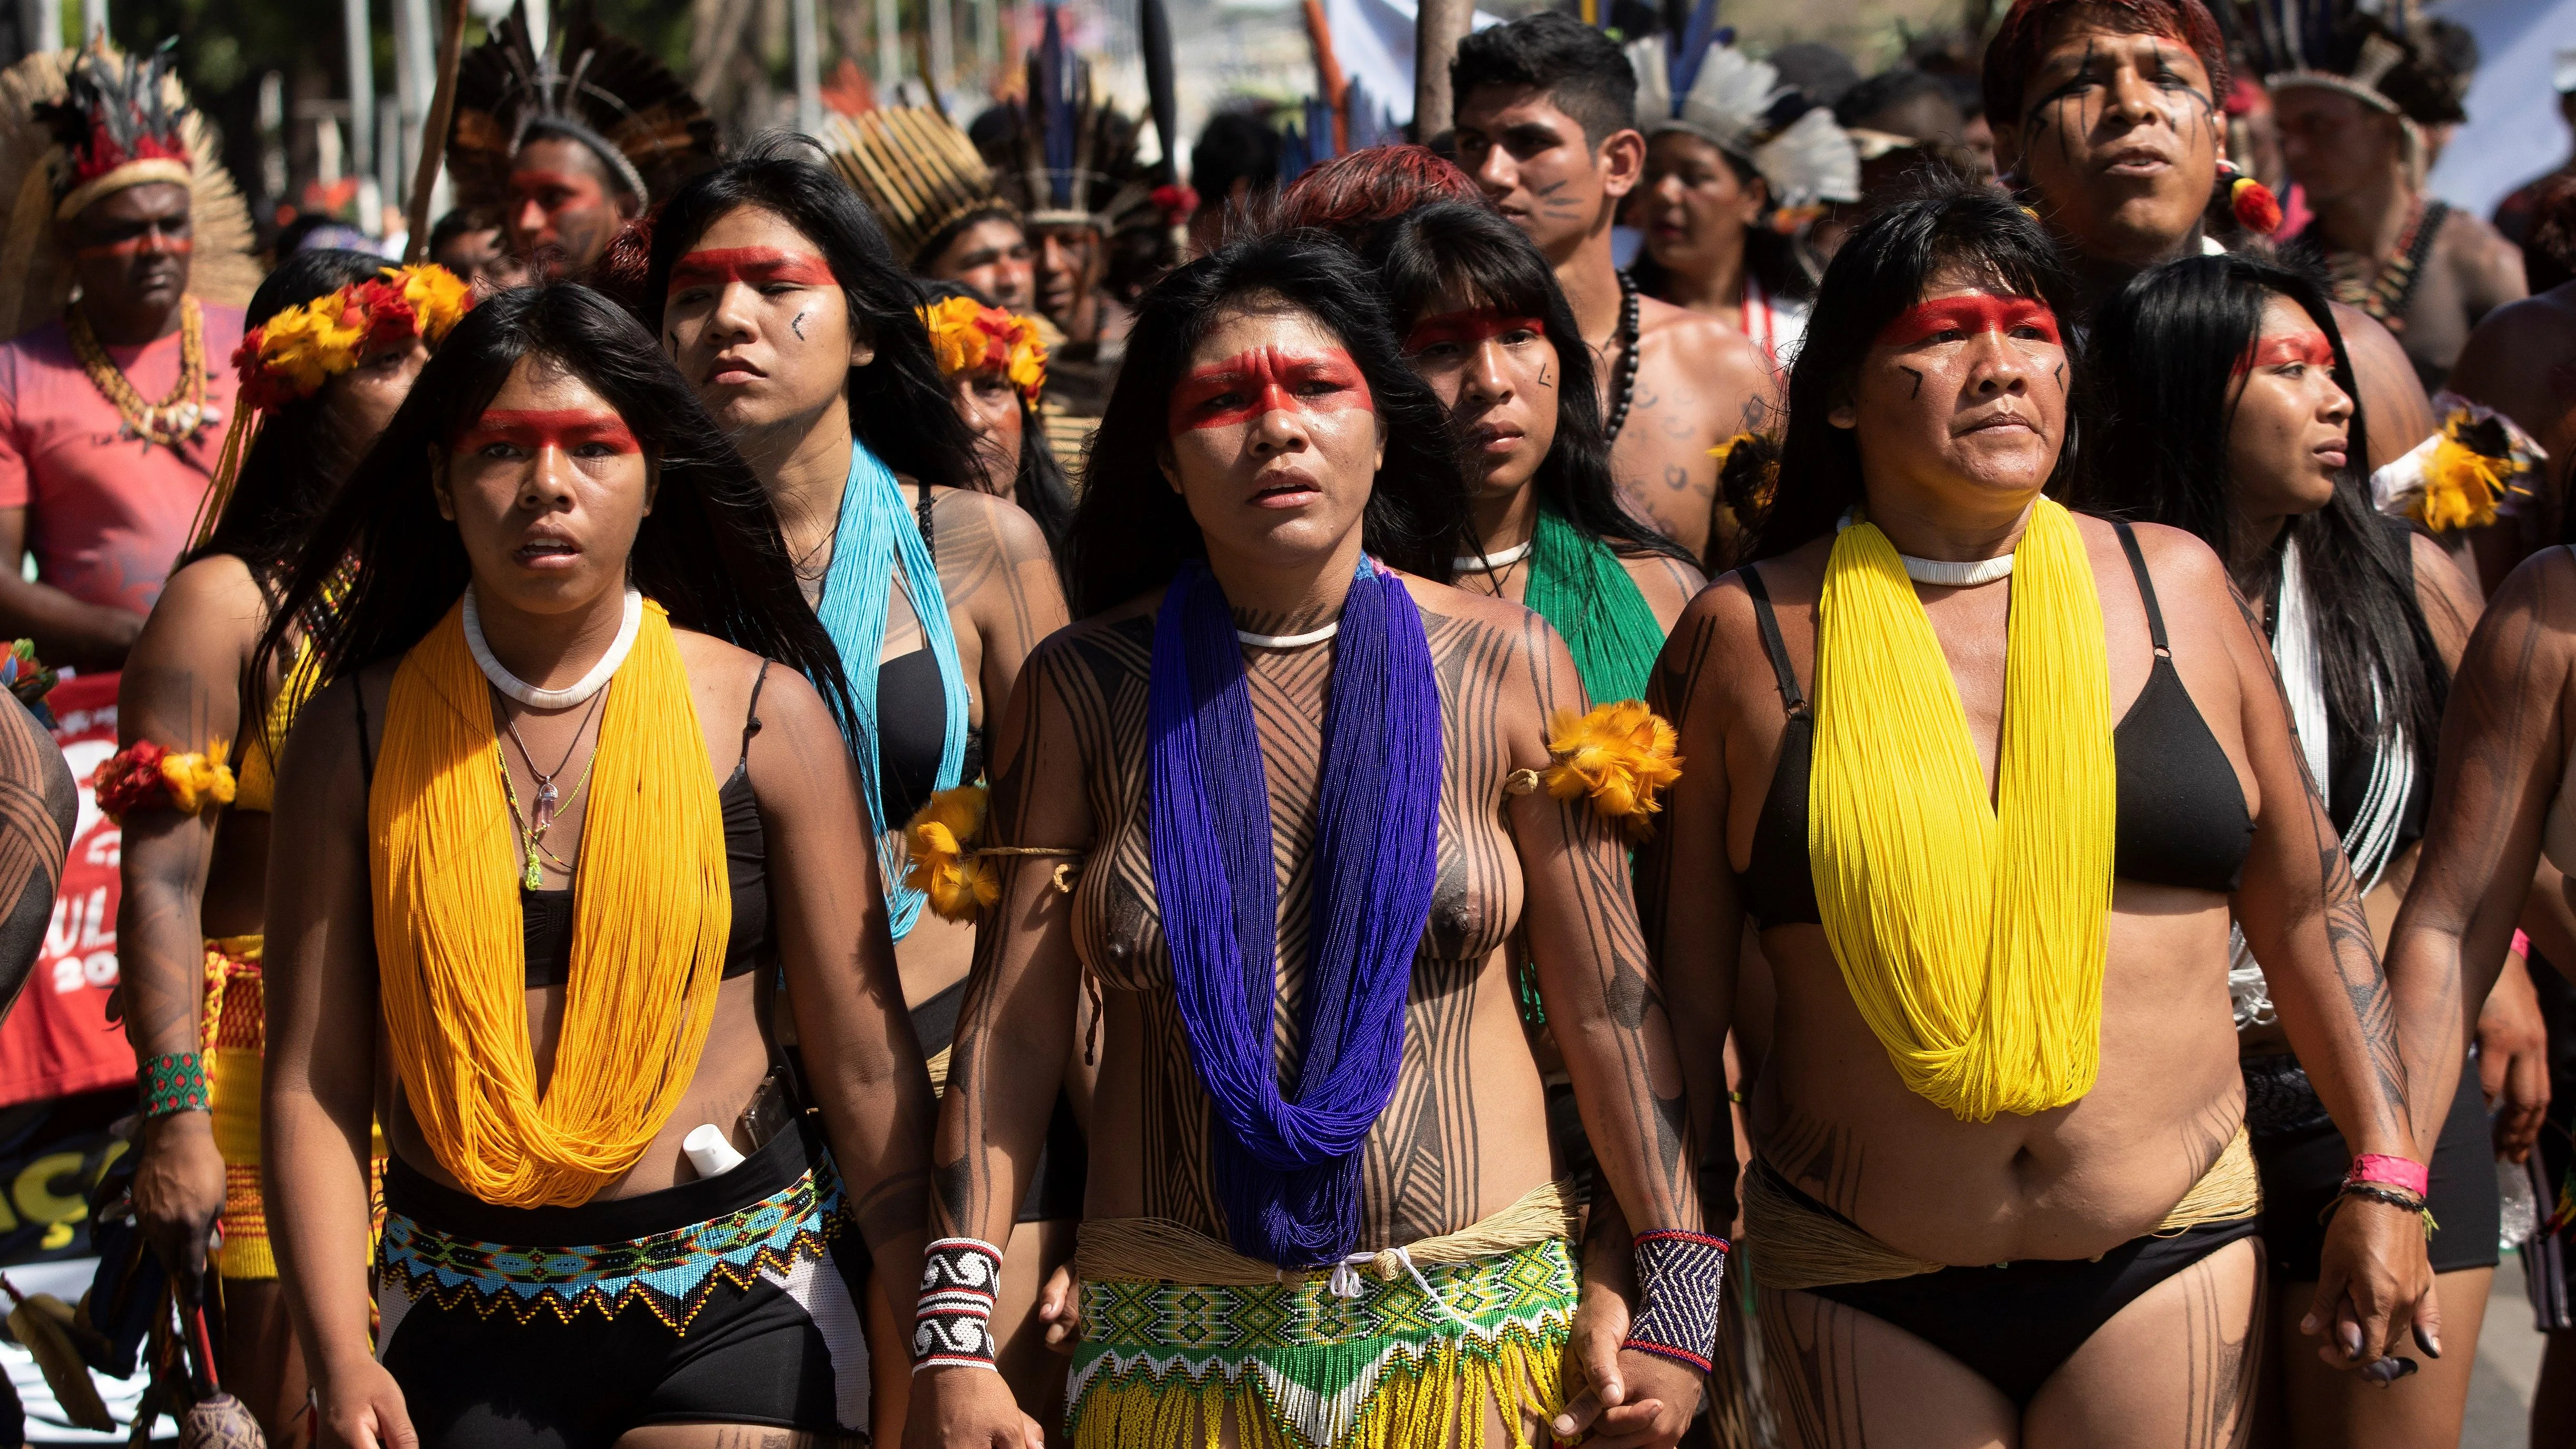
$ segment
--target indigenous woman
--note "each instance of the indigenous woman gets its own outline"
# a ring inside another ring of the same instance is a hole
[[[1072,492],[1048,442],[1038,405],[1045,379],[1046,353],[1035,318],[988,305],[958,283],[922,283],[929,300],[920,312],[954,408],[974,438],[980,468],[974,479],[981,492],[1010,499],[1037,522],[1051,549],[1060,548],[1073,512]]]
[[[1748,336],[1777,367],[1793,358],[1814,296],[1814,274],[1797,238],[1800,221],[1821,214],[1824,204],[1860,200],[1860,165],[1854,146],[1827,108],[1806,104],[1769,63],[1749,58],[1728,42],[1712,41],[1699,48],[1654,34],[1627,48],[1638,79],[1637,112],[1648,139],[1644,170],[1628,204],[1628,220],[1643,232],[1644,252],[1633,272],[1647,295],[1718,317]]]
[[[1725,1121],[1716,1047],[1731,1027],[1739,940],[1750,911],[1777,990],[1771,1047],[1754,1088],[1744,1227],[1784,1420],[1803,1446],[2036,1440],[2122,1445],[2241,1433],[2256,1358],[2259,1205],[2225,984],[2231,897],[2293,1047],[2357,1155],[2321,1247],[2321,1286],[2300,1322],[2338,1366],[2401,1374],[2409,1327],[2426,1353],[2440,1350],[2420,1215],[2423,1173],[2383,983],[2333,824],[2307,784],[2261,641],[2231,604],[2224,570],[2205,545],[2176,530],[2076,518],[2042,493],[2061,478],[2069,362],[2058,321],[2073,295],[2044,231],[2007,198],[1980,187],[1893,206],[1859,227],[1832,263],[1794,371],[1779,490],[1740,568],[1696,599],[1667,647],[1655,694],[1675,707],[1687,771],[1640,865],[1642,905],[1691,1064],[1693,1111],[1705,1128]]]
[[[1105,996],[1094,1152],[1076,1272],[1083,1293],[1066,1428],[1077,1445],[1533,1443],[1562,1404],[1577,1283],[1567,1241],[1575,1206],[1544,1127],[1540,1078],[1522,1038],[1505,941],[1523,930],[1608,1182],[1631,1207],[1646,1295],[1626,1344],[1586,1366],[1617,1443],[1671,1444],[1695,1408],[1711,1345],[1722,1243],[1698,1234],[1689,1147],[1667,1125],[1681,1082],[1627,902],[1622,829],[1548,753],[1548,716],[1582,703],[1571,657],[1543,622],[1519,607],[1439,586],[1464,525],[1462,487],[1439,401],[1405,364],[1366,266],[1341,246],[1291,233],[1244,241],[1177,271],[1145,297],[1071,538],[1070,573],[1086,621],[1041,646],[1000,733],[986,844],[959,864],[989,879],[993,901],[959,1032],[938,1153],[941,1187],[915,1339],[917,1425],[948,1445],[1017,1445],[1024,1427],[992,1365],[980,1286],[1006,1265],[1000,1243],[1037,1152],[1086,981]],[[1623,784],[1663,762],[1629,757],[1610,766]]]
[[[936,797],[982,777],[986,719],[1010,695],[1029,650],[1067,620],[1048,542],[1026,513],[975,486],[985,475],[976,443],[954,406],[920,314],[921,292],[896,269],[864,207],[829,171],[791,156],[754,150],[681,188],[658,217],[646,296],[659,301],[661,339],[709,413],[749,461],[777,511],[804,596],[833,640],[856,705],[845,722],[860,772],[863,818],[876,842],[905,1000],[936,1083],[941,1079],[974,945],[974,927],[929,910],[909,875],[903,827]],[[1079,1116],[1087,1074],[1076,1072],[1053,1120],[1047,1169],[1021,1210],[1029,1239],[1002,1288],[1013,1372],[1032,1394],[1063,1378],[1033,1314],[1044,1277],[1068,1255],[1082,1190]],[[911,1279],[897,1274],[880,1297],[880,1423],[899,1425],[905,1373],[895,1312]]]
[[[1687,551],[1639,522],[1617,501],[1592,378],[1592,358],[1544,259],[1524,235],[1484,204],[1443,203],[1410,212],[1378,229],[1367,244],[1400,326],[1406,358],[1449,410],[1454,433],[1463,446],[1471,522],[1453,565],[1458,586],[1523,603],[1549,622],[1572,651],[1587,697],[1604,702],[1642,699],[1665,634],[1706,580]]]
[[[2411,880],[2432,790],[2442,700],[2477,601],[2437,543],[2371,508],[2350,367],[2326,296],[2304,275],[2240,255],[2189,258],[2142,274],[2096,314],[2087,352],[2097,429],[2085,496],[2106,511],[2191,531],[2219,556],[2270,640],[2308,776],[2320,785],[2373,926],[2382,941]],[[2384,1398],[2300,1352],[2280,1356],[2275,1392],[2296,1444],[2409,1446],[2457,1439],[2498,1236],[2498,1194],[2483,1099],[2470,1075],[2443,1124],[2432,1163],[2430,1210],[2442,1228],[2429,1245],[2452,1350]],[[2257,959],[2238,932],[2229,979],[2247,1094],[2247,1125],[2265,1183],[2263,1226],[2278,1343],[2293,1344],[2320,1274],[2321,1218],[2351,1165],[2345,1142],[2292,1051]],[[2475,1071],[2465,1057],[2449,1070],[2454,1082]]]
[[[272,661],[345,552],[357,560],[344,602],[315,632],[317,694],[306,706],[280,774],[273,858],[292,867],[269,900],[272,1035],[265,1100],[272,1227],[297,1332],[313,1364],[326,1443],[610,1445],[648,1425],[656,1443],[715,1446],[750,1425],[836,1437],[868,1424],[868,1380],[853,1292],[871,1255],[899,1273],[918,1261],[930,1095],[899,996],[855,775],[834,721],[848,697],[829,639],[801,599],[765,495],[646,333],[606,296],[557,284],[501,294],[478,307],[430,364],[350,489],[316,528],[254,659]],[[367,1124],[379,1101],[389,1148],[375,1334],[364,1303]],[[802,1045],[801,1072],[786,1072],[762,1006],[782,978]]]
[[[119,687],[124,748],[99,777],[101,807],[122,817],[120,959],[125,1027],[142,1068],[146,1099],[134,1196],[139,1220],[166,1267],[193,1287],[212,1257],[221,1277],[222,1374],[280,1443],[306,1400],[306,1375],[292,1343],[261,1203],[262,920],[276,751],[312,683],[310,619],[287,621],[281,668],[254,675],[248,665],[306,533],[406,396],[421,366],[468,306],[466,285],[439,267],[384,269],[381,257],[319,249],[294,255],[263,283],[248,312],[248,333],[236,356],[240,399],[197,539],[138,638]],[[221,1250],[208,1254],[210,1231],[220,1224]],[[313,602],[327,612],[338,585]]]

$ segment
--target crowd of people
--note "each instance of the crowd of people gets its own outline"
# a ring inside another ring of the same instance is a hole
[[[461,203],[403,259],[292,242],[261,272],[244,209],[162,53],[49,52],[0,76],[26,170],[0,182],[0,541],[10,706],[0,718],[0,1000],[36,956],[82,807],[36,702],[43,660],[113,680],[116,745],[83,786],[118,828],[115,1003],[137,1084],[80,1353],[145,1363],[174,1411],[225,1386],[275,1446],[1180,1446],[2386,1444],[2457,1442],[2499,1243],[2517,1237],[2548,1350],[2533,1442],[2576,1437],[2576,1151],[2547,1069],[2576,1039],[2576,800],[2576,517],[2563,502],[2576,431],[2576,176],[2516,194],[2502,233],[2424,191],[2475,58],[2411,7],[2014,0],[1974,58],[1934,51],[1866,80],[1819,46],[1750,55],[1708,21],[1626,37],[1551,11],[1458,42],[1452,127],[1289,173],[1267,119],[1219,113],[1180,185],[1047,22],[1019,95],[961,128],[941,106],[886,106],[728,145],[678,78],[577,9],[541,44],[517,12],[463,59],[445,162]]]

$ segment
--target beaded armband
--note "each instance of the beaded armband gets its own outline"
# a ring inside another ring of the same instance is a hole
[[[997,1370],[995,1345],[989,1327],[1002,1260],[1001,1250],[986,1242],[969,1238],[945,1238],[932,1241],[926,1249],[911,1349],[914,1372],[933,1367],[965,1367]]]
[[[1564,802],[1588,798],[1598,814],[1621,823],[1630,836],[1641,841],[1653,833],[1652,816],[1660,811],[1660,792],[1679,778],[1681,761],[1674,755],[1678,736],[1672,726],[1637,700],[1600,705],[1581,717],[1562,710],[1551,721],[1547,742],[1553,763],[1545,770],[1515,770],[1506,779],[1505,790],[1518,796],[1533,793],[1543,785],[1551,796]]]
[[[137,1075],[143,1101],[143,1115],[148,1119],[189,1111],[211,1111],[211,1100],[202,1058],[197,1051],[159,1054],[144,1061]]]
[[[175,753],[148,739],[123,748],[100,765],[90,778],[100,810],[115,821],[138,809],[165,806],[190,815],[232,803],[235,792],[234,772],[223,761],[227,745],[218,740],[205,752]]]
[[[1719,1317],[1724,1261],[1729,1245],[1723,1238],[1679,1230],[1652,1230],[1635,1235],[1633,1251],[1639,1302],[1622,1348],[1656,1355],[1693,1366],[1704,1373],[1711,1370]]]

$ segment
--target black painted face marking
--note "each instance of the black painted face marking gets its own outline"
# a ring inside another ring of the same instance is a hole
[[[2054,375],[2061,388],[2062,392],[2065,388],[2065,365],[2062,360],[2054,370]],[[1919,391],[1919,378],[1917,386]]]
[[[1912,387],[1909,393],[1909,401],[1918,398],[1924,375],[1921,371],[1910,367],[1900,365],[1900,370],[1907,373],[1913,380]]]
[[[800,310],[791,321],[791,329],[799,340],[805,340],[805,335],[803,331],[803,324],[808,313]]]
[[[1537,386],[1551,389],[1556,385],[1552,369],[1544,363],[1537,379]]]

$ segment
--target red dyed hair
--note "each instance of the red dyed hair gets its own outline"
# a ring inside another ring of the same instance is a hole
[[[1366,148],[1316,166],[1297,179],[1283,194],[1275,220],[1280,227],[1316,227],[1355,241],[1359,232],[1433,202],[1461,200],[1486,205],[1484,195],[1464,171],[1425,146],[1406,144]]]
[[[2213,104],[2223,100],[2232,90],[2224,40],[2215,20],[2201,0],[2015,0],[1985,51],[1981,89],[1986,117],[1991,125],[2019,125],[2024,119],[2025,90],[2052,26],[2062,18],[2077,18],[2114,33],[2154,35],[2178,41],[2193,51],[2209,75]]]

